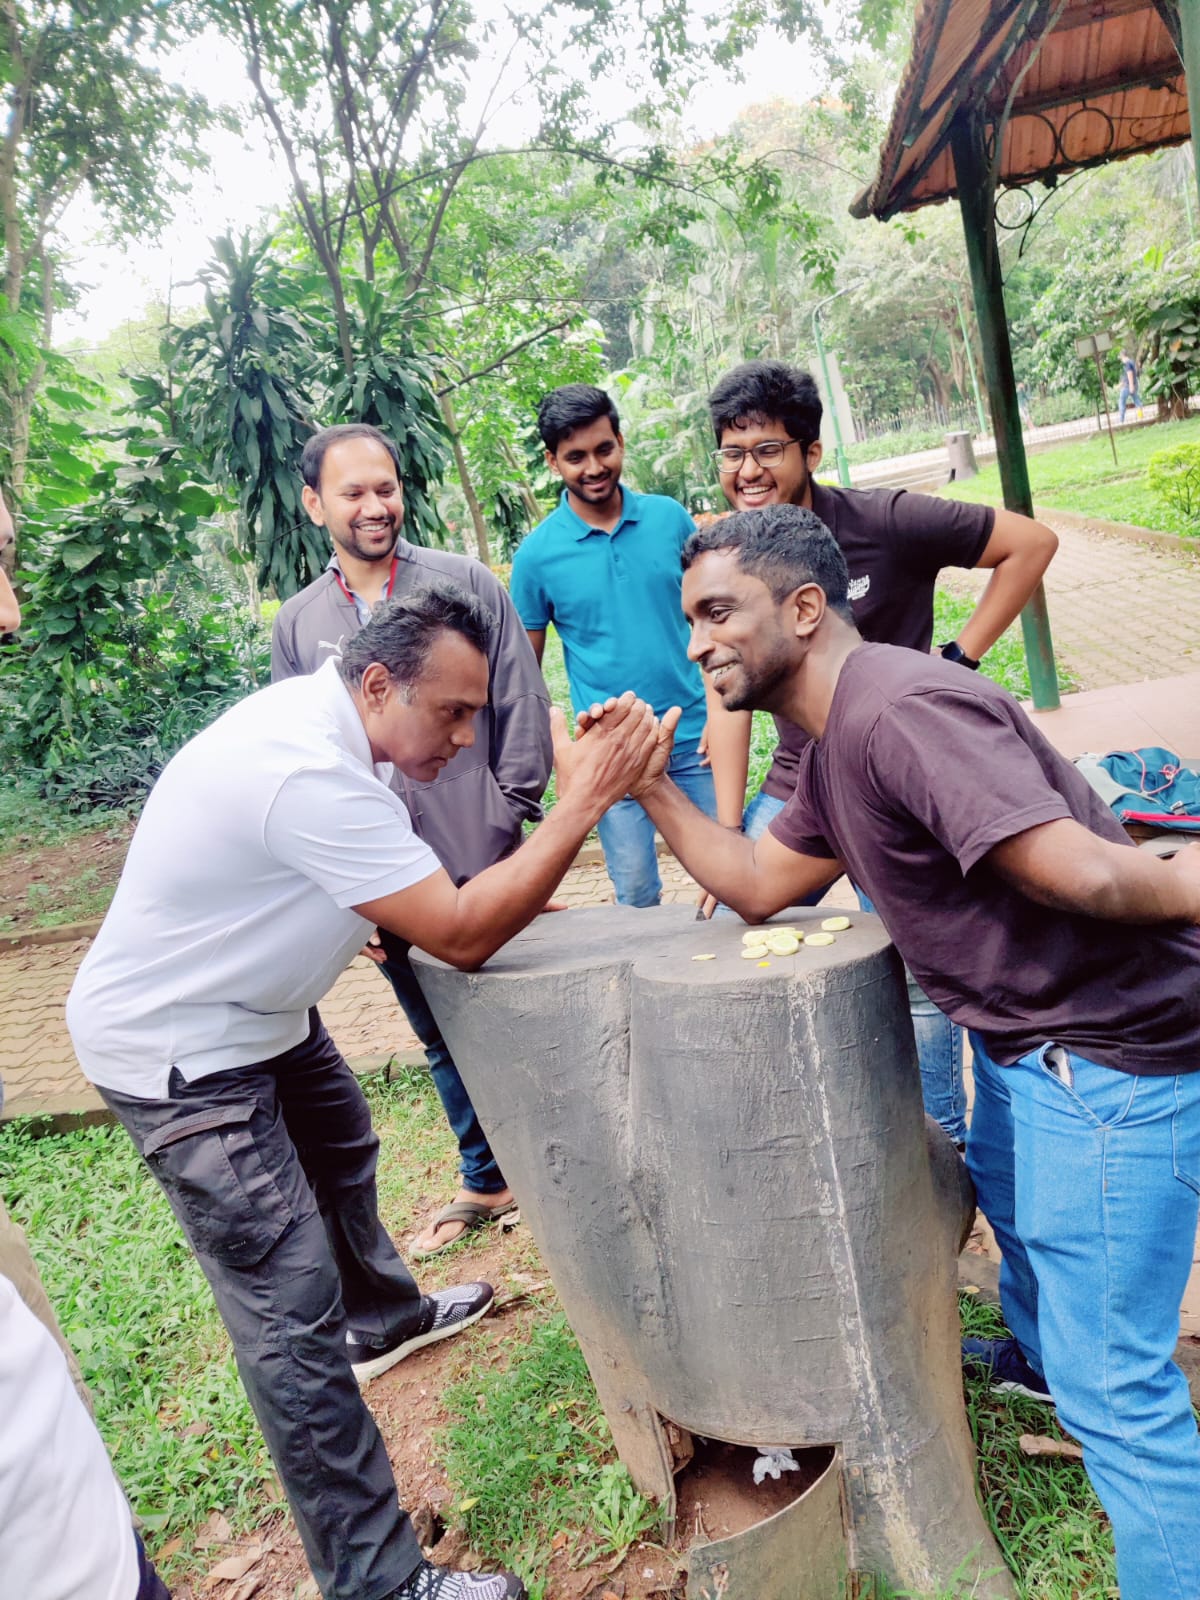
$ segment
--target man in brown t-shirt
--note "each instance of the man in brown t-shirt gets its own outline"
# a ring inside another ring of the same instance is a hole
[[[1064,1425],[1083,1443],[1086,1468],[1114,1527],[1122,1600],[1195,1600],[1200,1593],[1200,1446],[1185,1380],[1172,1358],[1197,1226],[1200,1148],[1200,847],[1165,862],[1132,848],[1108,810],[999,687],[932,656],[863,641],[851,620],[846,563],[831,534],[810,511],[786,505],[728,519],[693,536],[684,550],[683,604],[692,626],[691,652],[728,708],[769,710],[809,732],[793,799],[755,842],[704,818],[663,775],[671,717],[664,718],[663,751],[635,792],[686,870],[748,920],[759,922],[848,872],[871,898],[904,959],[940,1008],[972,1032],[976,1095],[967,1157],[979,1198],[1003,1248],[1002,1301],[1015,1341],[975,1342],[971,1352],[1004,1386],[1055,1398]]]
[[[834,535],[850,569],[849,597],[855,623],[864,638],[928,652],[933,644],[935,584],[944,567],[989,568],[992,577],[958,638],[941,645],[945,656],[971,671],[1033,595],[1058,544],[1055,534],[1043,524],[1010,511],[894,489],[849,490],[816,483],[823,407],[812,375],[778,360],[755,360],[734,367],[719,379],[708,400],[717,446],[715,457],[722,491],[735,512],[788,503],[813,510]],[[761,834],[790,798],[808,733],[786,719],[775,718],[780,740],[763,786],[744,811],[751,717],[743,712],[739,736],[714,742],[712,761],[719,821],[754,838]],[[961,1034],[914,984],[910,982],[910,999],[926,1108],[961,1147],[966,1135]]]

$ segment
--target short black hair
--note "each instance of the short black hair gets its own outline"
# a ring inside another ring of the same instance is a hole
[[[539,404],[537,416],[539,433],[547,450],[554,454],[565,438],[577,429],[587,426],[603,417],[610,418],[614,434],[619,433],[619,416],[615,404],[606,392],[592,385],[574,383],[559,387],[545,396]]]
[[[789,504],[776,504],[759,509],[735,513],[691,534],[682,551],[682,565],[685,572],[704,552],[733,550],[742,570],[761,580],[778,603],[804,584],[815,584],[823,590],[828,608],[847,621],[854,622],[848,595],[849,577],[844,554],[826,524],[810,510]]]
[[[406,694],[423,675],[430,651],[438,635],[445,631],[457,632],[486,656],[496,627],[494,615],[480,599],[452,581],[442,580],[379,603],[362,629],[343,644],[338,670],[344,682],[357,689],[369,665],[382,664],[395,684]]]
[[[387,451],[394,465],[398,482],[402,481],[402,464],[396,444],[381,429],[365,423],[349,423],[330,426],[320,430],[306,441],[301,457],[300,470],[305,485],[314,491],[319,491],[321,474],[324,457],[331,447],[345,440],[356,438],[365,438],[377,442]]]
[[[718,445],[726,428],[776,420],[782,422],[790,437],[806,445],[816,442],[820,436],[823,407],[815,381],[809,373],[778,360],[753,360],[737,366],[720,378],[710,394],[708,402],[711,420]]]

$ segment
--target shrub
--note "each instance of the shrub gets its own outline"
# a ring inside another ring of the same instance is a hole
[[[1147,464],[1147,483],[1151,490],[1186,521],[1193,522],[1200,520],[1200,441],[1180,444],[1152,455]]]
[[[121,432],[135,459],[131,465],[104,464],[81,490],[81,503],[30,519],[27,564],[20,575],[27,587],[26,621],[18,642],[0,651],[0,755],[9,769],[35,783],[41,793],[73,809],[119,805],[142,797],[176,749],[230,703],[266,678],[265,636],[257,624],[232,603],[203,592],[191,534],[200,519],[216,506],[207,490],[192,482],[173,442],[135,428]]]

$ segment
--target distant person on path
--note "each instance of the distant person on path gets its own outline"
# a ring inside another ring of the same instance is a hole
[[[1139,371],[1134,357],[1123,351],[1121,358],[1121,375],[1118,399],[1119,422],[1123,424],[1128,406],[1132,404],[1136,407],[1139,420],[1143,420],[1142,401],[1139,388]]]
[[[1032,426],[1029,389],[1027,383],[1022,380],[1016,384],[1016,393],[1020,417],[1023,426],[1028,427]]]
[[[680,609],[680,552],[694,525],[682,505],[668,497],[635,493],[621,479],[625,448],[616,407],[604,390],[573,383],[552,391],[540,403],[537,420],[549,467],[565,484],[559,507],[522,541],[513,560],[511,592],[540,664],[550,623],[561,637],[572,702],[577,712],[608,693],[614,683],[631,688],[660,714],[675,704],[683,709],[672,760],[672,778],[706,813],[715,814],[716,798],[705,748],[706,700],[700,675],[687,658],[687,632]],[[617,902],[638,907],[657,905],[662,893],[652,825],[636,802],[622,799],[603,816],[597,828]]]
[[[864,638],[928,653],[933,642],[935,587],[943,567],[988,568],[993,575],[958,637],[940,645],[941,655],[967,671],[977,671],[981,658],[1032,597],[1057,547],[1057,536],[1042,524],[1012,512],[896,489],[854,490],[818,484],[813,476],[821,460],[822,403],[812,375],[777,360],[745,362],[719,379],[709,398],[720,486],[735,512],[789,504],[812,510],[832,532],[848,562],[853,617]],[[809,735],[793,722],[776,717],[780,741],[764,785],[743,812],[750,744],[750,715],[740,713],[738,739],[717,738],[713,758],[721,823],[757,839],[790,798]],[[961,1034],[914,984],[910,992],[926,1108],[960,1146],[966,1135]],[[721,713],[714,710],[709,726],[720,727]],[[733,751],[730,773],[721,769]]]
[[[538,822],[551,762],[547,693],[529,643],[506,591],[484,564],[466,556],[416,547],[402,538],[404,507],[399,456],[391,439],[370,425],[349,424],[323,429],[306,443],[301,463],[304,503],[313,522],[327,530],[334,547],[326,573],[280,607],[272,632],[272,681],[314,672],[360,630],[380,600],[405,594],[435,578],[451,578],[478,596],[498,620],[489,642],[489,700],[476,716],[474,745],[430,782],[418,782],[398,772],[395,783],[419,837],[431,845],[454,882],[460,885],[517,848],[525,822]],[[420,1230],[409,1249],[418,1260],[443,1250],[469,1230],[510,1213],[516,1206],[447,1046],[412,971],[408,944],[382,928],[366,953],[381,966],[426,1054],[432,1079],[459,1147],[461,1186],[454,1199]]]
[[[789,804],[756,842],[713,824],[665,777],[670,718],[659,755],[633,790],[690,874],[756,924],[846,873],[867,892],[920,986],[973,1037],[975,1100],[967,1157],[979,1201],[1002,1246],[1001,1294],[1010,1341],[965,1340],[963,1355],[999,1388],[1055,1402],[1063,1428],[1083,1445],[1085,1467],[1114,1529],[1121,1600],[1195,1600],[1200,1593],[1200,1443],[1186,1379],[1173,1359],[1196,1236],[1200,1162],[1200,848],[1189,847],[1168,863],[1133,848],[1107,806],[998,685],[915,650],[865,642],[852,622],[847,565],[828,529],[809,511],[785,504],[729,519],[695,536],[685,551],[684,605],[692,626],[691,653],[731,706],[766,709],[810,733]]]
[[[294,1514],[311,1567],[326,1600],[506,1600],[526,1593],[516,1577],[441,1573],[429,1567],[398,1499],[386,1449],[358,1388],[405,1357],[476,1322],[492,1305],[492,1287],[477,1282],[422,1295],[377,1215],[376,1139],[364,1093],[323,1027],[315,1006],[376,926],[464,969],[478,966],[541,911],[600,813],[638,776],[656,742],[653,714],[630,694],[618,704],[612,736],[569,741],[558,718],[558,806],[513,855],[457,887],[389,785],[394,765],[423,785],[474,744],[478,713],[487,705],[492,616],[477,597],[446,581],[389,602],[315,674],[269,686],[234,706],[185,746],[164,769],[143,809],[111,907],[80,968],[67,1003],[67,1020],[82,1068],[125,1127],[166,1195],[209,1281],[234,1347],[240,1373]]]

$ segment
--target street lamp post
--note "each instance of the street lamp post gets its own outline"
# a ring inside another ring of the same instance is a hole
[[[812,314],[812,322],[814,341],[822,373],[826,396],[833,425],[835,444],[835,457],[840,485],[847,488],[851,486],[850,472],[827,361],[825,349],[820,330],[820,312],[829,303],[860,285],[854,284],[839,290],[819,302]]]

